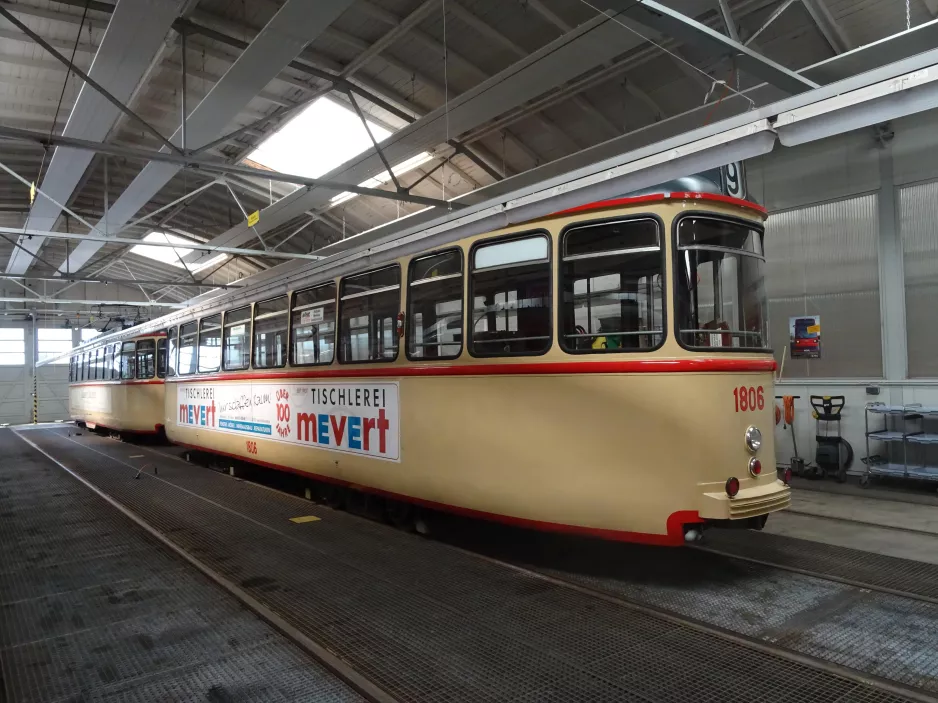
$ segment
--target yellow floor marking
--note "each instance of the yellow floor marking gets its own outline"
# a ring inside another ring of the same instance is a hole
[[[311,515],[306,516],[302,516],[291,518],[290,517],[290,521],[296,523],[304,523],[318,521],[322,518]]]

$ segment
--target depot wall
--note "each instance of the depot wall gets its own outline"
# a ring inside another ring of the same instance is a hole
[[[938,115],[930,111],[894,122],[884,130],[869,128],[794,148],[776,147],[775,152],[747,163],[749,193],[769,208],[766,249],[772,345],[783,372],[775,393],[797,395],[795,424],[800,457],[812,459],[815,451],[815,424],[808,402],[808,395],[844,395],[843,433],[856,450],[855,470],[862,470],[861,458],[866,456],[864,408],[868,402],[938,405],[938,248],[938,130],[934,129]],[[822,358],[818,360],[791,359],[785,351],[789,341],[789,317],[806,314],[821,316]],[[786,465],[794,452],[789,429],[776,427],[777,460]]]

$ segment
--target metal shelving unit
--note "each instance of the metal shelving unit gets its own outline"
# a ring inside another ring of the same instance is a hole
[[[861,478],[861,485],[867,486],[873,477],[886,476],[919,480],[938,481],[938,452],[929,449],[931,445],[938,445],[938,426],[934,432],[926,432],[926,424],[938,422],[938,407],[928,407],[915,404],[905,405],[890,405],[882,403],[869,403],[865,410],[866,460],[866,472]],[[883,428],[871,430],[871,416],[882,416]],[[882,443],[883,454],[872,454],[870,441]]]

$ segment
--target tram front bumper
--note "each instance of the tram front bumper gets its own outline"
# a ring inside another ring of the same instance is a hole
[[[721,484],[719,491],[713,490],[713,484],[708,484],[701,498],[699,513],[700,517],[707,520],[742,520],[763,515],[790,507],[791,499],[791,489],[780,480],[769,483],[741,488],[735,497],[730,498]]]

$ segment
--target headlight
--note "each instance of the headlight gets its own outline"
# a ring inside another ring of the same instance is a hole
[[[762,443],[762,438],[761,431],[754,426],[750,426],[746,431],[745,438],[746,445],[750,452],[754,453],[758,451]]]

